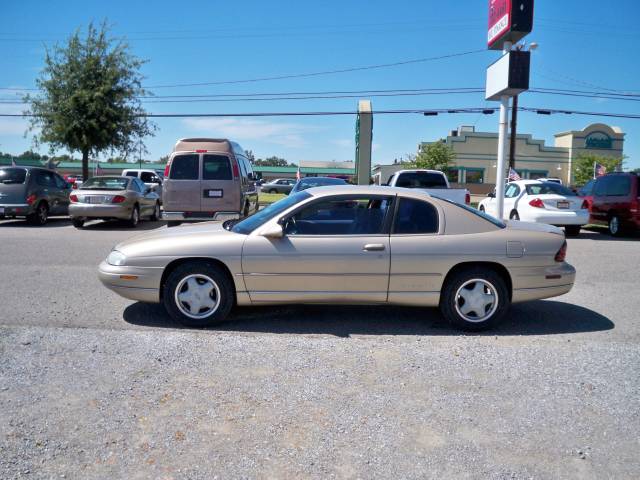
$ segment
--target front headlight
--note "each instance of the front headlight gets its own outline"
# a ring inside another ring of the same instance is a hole
[[[125,265],[126,260],[126,256],[122,253],[116,250],[113,250],[108,256],[106,260],[108,264],[115,266],[121,266]]]

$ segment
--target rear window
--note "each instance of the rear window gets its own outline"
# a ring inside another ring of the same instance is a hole
[[[215,155],[205,154],[203,157],[203,180],[231,180],[232,176],[229,157],[222,155]]]
[[[26,179],[26,169],[20,168],[0,168],[0,184],[23,184]]]
[[[407,172],[399,174],[394,186],[406,188],[447,188],[447,184],[444,175],[439,173],[423,172]]]
[[[631,179],[629,176],[617,175],[610,177],[606,187],[606,195],[613,196],[626,196],[630,194],[631,183]]]
[[[530,184],[526,185],[526,190],[528,195],[535,195],[554,194],[566,196],[576,196],[575,192],[568,188],[559,184],[552,182],[544,182],[539,184]]]
[[[125,190],[130,180],[126,178],[120,177],[92,177],[82,184],[81,189],[84,190],[90,189],[91,190]]]
[[[127,171],[125,175],[129,177],[137,177],[137,172],[133,171],[129,171],[128,173]]]
[[[424,234],[437,233],[439,222],[437,209],[429,203],[424,201],[405,198],[401,198],[396,215],[394,230],[394,234]]]
[[[199,154],[187,154],[185,155],[177,155],[173,158],[169,175],[169,178],[173,180],[195,180],[199,179],[198,171],[199,167]]]

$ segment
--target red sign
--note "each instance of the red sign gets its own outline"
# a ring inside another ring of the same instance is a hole
[[[510,30],[511,24],[511,16],[512,0],[489,0],[489,13],[488,36],[488,44],[490,48],[494,42]]]

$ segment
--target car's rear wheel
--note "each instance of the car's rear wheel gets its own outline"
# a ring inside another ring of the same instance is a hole
[[[140,220],[139,208],[138,205],[135,205],[132,210],[132,212],[128,222],[129,227],[134,228],[139,224]]]
[[[564,227],[566,237],[575,237],[579,236],[581,230],[581,226],[577,225],[572,225]]]
[[[622,230],[620,220],[618,216],[614,215],[609,219],[608,225],[608,229],[609,233],[613,236],[621,236],[622,234]]]
[[[234,304],[234,289],[231,281],[223,270],[213,265],[199,263],[183,264],[170,273],[165,284],[163,292],[163,301],[166,309],[173,318],[185,326],[200,328],[210,326],[222,322],[226,319]]]
[[[268,193],[273,194],[278,193],[276,189],[270,189],[268,192]]]
[[[161,214],[160,205],[158,201],[155,205],[154,210],[150,218],[151,221],[157,221],[161,218]]]
[[[80,218],[73,218],[72,221],[72,223],[74,227],[79,229],[83,228],[85,221],[84,219]]]
[[[484,212],[485,212],[485,208],[482,204],[479,208],[479,211]]]
[[[49,211],[47,203],[41,200],[36,207],[35,212],[27,216],[27,220],[30,224],[38,226],[42,226],[46,224],[48,219],[48,215]]]
[[[513,210],[510,214],[509,218],[510,220],[514,220],[519,221],[520,219],[518,212],[515,210]]]
[[[459,271],[448,279],[442,291],[440,305],[441,312],[446,319],[455,326],[464,330],[477,331],[484,330],[496,326],[504,316],[510,305],[509,292],[505,281],[497,272],[486,268],[477,267]]]
[[[175,227],[180,225],[183,223],[180,221],[168,221],[167,223],[167,227]]]

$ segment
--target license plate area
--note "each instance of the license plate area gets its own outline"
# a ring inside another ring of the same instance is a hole
[[[557,208],[560,209],[569,209],[570,207],[570,203],[567,201],[558,201],[557,204]]]
[[[203,197],[206,198],[223,198],[223,190],[221,189],[204,189],[203,192]]]
[[[90,196],[86,198],[88,199],[87,203],[92,204],[99,204],[104,203],[105,199],[105,197],[103,196]]]

